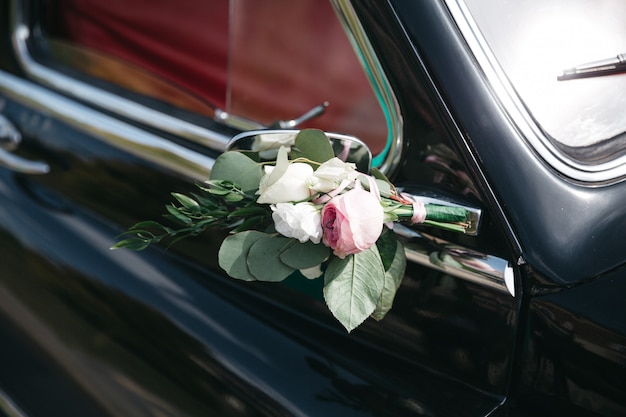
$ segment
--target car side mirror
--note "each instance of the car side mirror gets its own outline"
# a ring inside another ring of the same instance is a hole
[[[258,153],[260,159],[270,161],[275,159],[278,149],[282,146],[289,147],[293,145],[300,130],[255,130],[241,133],[232,138],[227,147],[227,151],[248,151]],[[344,161],[354,163],[359,171],[366,173],[371,173],[372,154],[367,145],[357,137],[335,133],[324,132],[331,144],[336,156]],[[467,223],[464,233],[470,235],[477,235],[479,230],[481,215],[481,209],[457,200],[452,197],[434,190],[414,190],[408,187],[401,190],[407,198],[427,204],[434,204],[449,207],[463,208],[468,212]]]
[[[227,144],[227,150],[232,151],[249,151],[258,152],[261,159],[270,160],[274,159],[278,150],[282,146],[290,147],[295,143],[295,139],[300,130],[256,130],[244,132],[236,136]],[[353,136],[335,133],[323,132],[328,138],[332,146],[336,156],[346,162],[350,162],[354,163],[359,171],[367,173],[371,170],[372,155],[367,145],[359,139]]]

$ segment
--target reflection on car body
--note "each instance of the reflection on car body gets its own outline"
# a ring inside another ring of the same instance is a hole
[[[604,58],[622,49],[612,43],[593,57],[594,43],[584,45],[586,55],[524,73],[515,62],[532,62],[533,48],[509,48],[507,41],[536,41],[522,23],[540,9],[542,18],[532,20],[543,31],[551,22],[589,34],[598,27],[619,45],[621,2],[608,1],[592,8],[581,26],[577,16],[593,2],[478,2],[471,0],[436,2],[345,0],[298,2],[240,0],[174,3],[139,1],[90,4],[74,1],[1,0],[3,41],[0,45],[0,114],[23,137],[19,145],[0,149],[0,232],[3,266],[0,276],[0,408],[6,415],[222,415],[226,416],[297,415],[479,416],[626,415],[626,324],[622,299],[626,286],[620,231],[626,227],[622,116],[604,125],[601,115],[620,114],[624,74],[560,82],[556,90],[617,97],[594,104],[591,115],[576,101],[572,113],[530,79],[558,83],[556,75],[578,63]],[[225,278],[217,263],[217,249],[225,234],[210,232],[167,248],[158,246],[139,253],[108,250],[118,234],[139,220],[158,217],[173,191],[193,191],[194,182],[208,179],[213,163],[231,138],[245,130],[296,118],[327,100],[327,112],[300,125],[358,137],[372,150],[372,162],[402,188],[480,210],[481,225],[472,236],[424,227],[395,230],[407,240],[408,268],[392,310],[382,322],[369,321],[347,336],[322,304],[319,282],[287,279],[283,284],[241,283]],[[34,176],[13,163],[15,159],[49,166],[49,172]],[[548,47],[560,38],[547,29],[540,40]],[[593,117],[593,128],[586,129],[585,117]]]

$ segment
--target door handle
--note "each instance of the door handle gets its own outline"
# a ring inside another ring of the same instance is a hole
[[[47,173],[51,170],[47,163],[39,161],[32,161],[10,153],[17,149],[22,140],[22,136],[13,124],[4,116],[0,114],[0,165],[13,171],[21,173],[38,175]]]

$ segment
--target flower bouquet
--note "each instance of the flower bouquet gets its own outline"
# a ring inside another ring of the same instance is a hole
[[[299,132],[293,141],[280,144],[274,160],[263,162],[259,152],[269,152],[264,148],[258,151],[228,151],[217,157],[209,180],[198,185],[198,192],[190,195],[172,193],[175,203],[166,206],[167,217],[179,226],[173,228],[154,221],[143,221],[131,227],[113,247],[139,250],[165,239],[176,240],[200,233],[208,228],[224,228],[230,230],[229,236],[222,242],[219,252],[219,264],[229,276],[240,280],[279,282],[298,270],[308,279],[324,278],[323,295],[329,309],[349,333],[369,317],[379,320],[391,309],[394,297],[404,275],[406,260],[403,247],[391,230],[394,222],[402,221],[435,225],[462,232],[466,227],[467,211],[462,208],[419,203],[400,193],[384,175],[375,169],[368,173],[359,172],[353,164],[336,157],[328,138],[323,131],[308,129]]]

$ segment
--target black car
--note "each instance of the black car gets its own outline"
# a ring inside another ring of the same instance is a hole
[[[621,1],[337,0],[282,1],[278,0],[154,1],[0,0],[0,257],[0,415],[15,416],[529,416],[626,415],[626,252],[623,234],[626,229],[625,135],[626,77],[623,72],[626,7]],[[144,251],[110,250],[119,235],[139,220],[160,218],[172,192],[190,192],[210,175],[214,161],[236,134],[259,129],[299,129],[307,127],[359,137],[372,152],[372,165],[409,193],[471,210],[474,228],[463,234],[424,225],[395,228],[405,245],[408,265],[392,309],[382,321],[369,319],[349,335],[325,307],[319,281],[290,278],[281,283],[241,282],[227,277],[218,265],[217,251],[227,232],[214,231],[170,245],[154,245]]]

